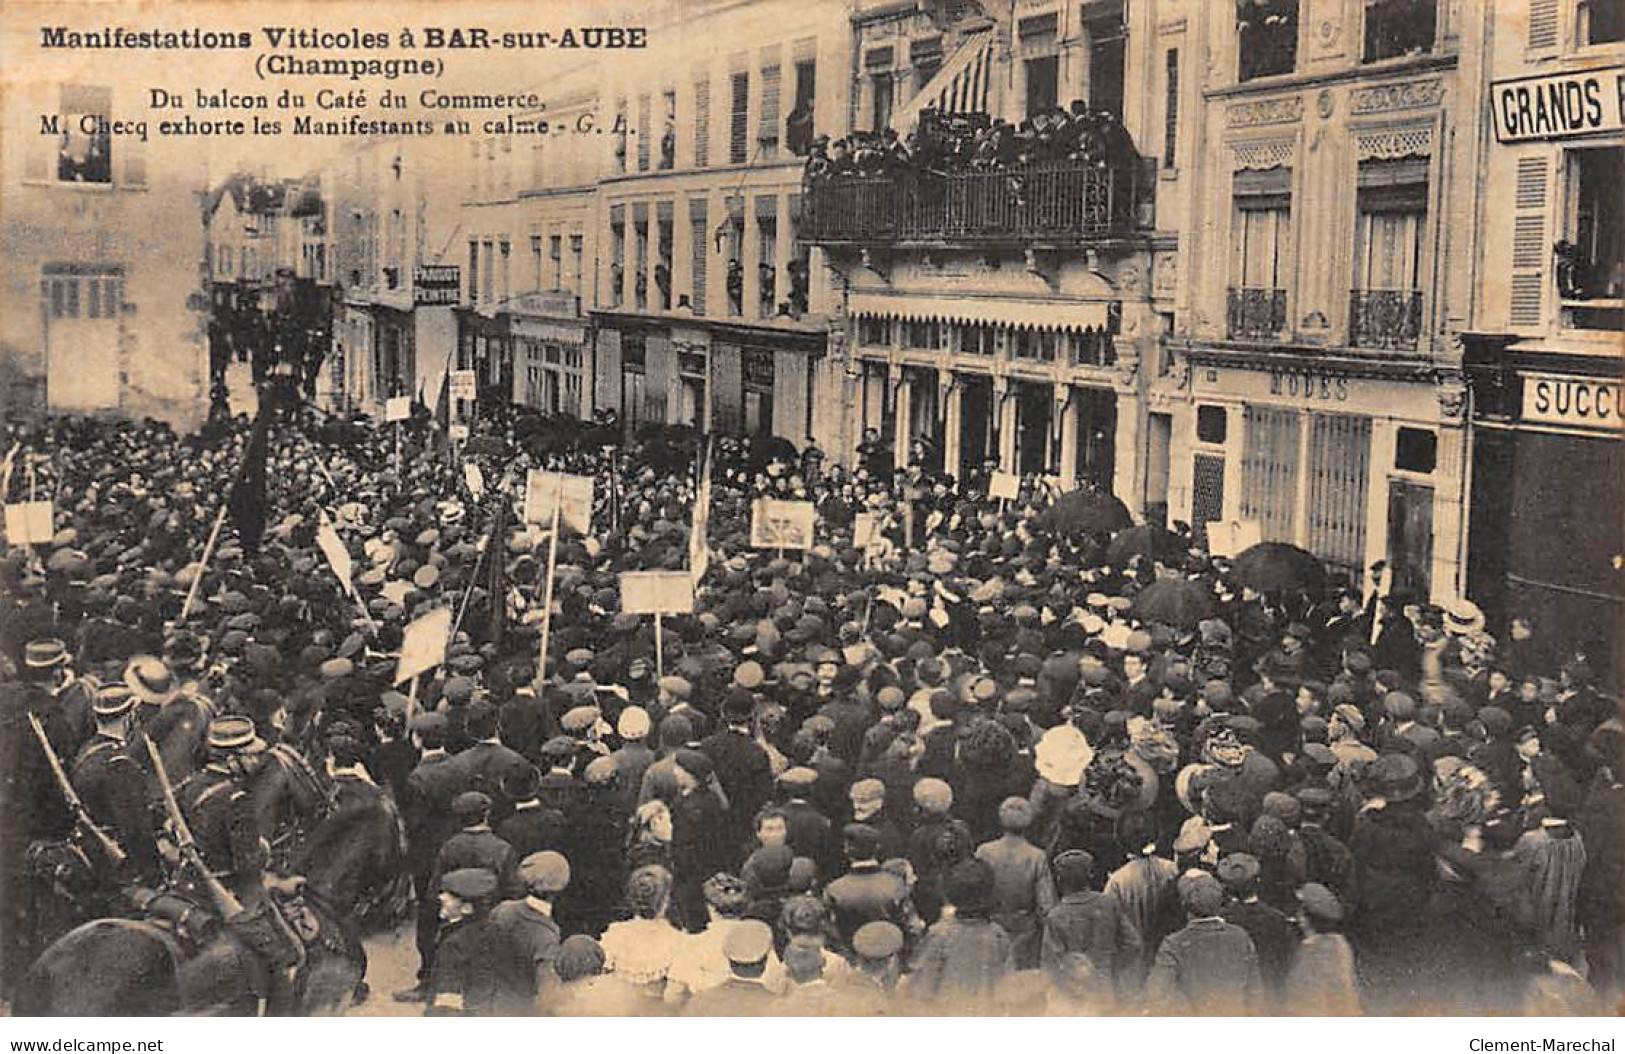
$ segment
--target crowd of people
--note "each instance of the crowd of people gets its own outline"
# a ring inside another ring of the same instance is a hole
[[[252,810],[239,782],[269,752],[302,759],[330,809],[381,808],[400,818],[405,845],[395,899],[415,929],[419,983],[406,991],[356,996],[421,1003],[428,1013],[652,1014],[1594,1012],[1619,995],[1625,898],[1625,726],[1593,643],[1555,639],[1523,618],[1492,635],[1474,604],[1384,594],[1380,580],[1264,584],[1183,532],[1132,526],[1110,495],[1073,503],[1101,515],[1067,519],[1039,488],[989,501],[983,481],[832,465],[816,447],[654,429],[623,439],[619,425],[484,414],[466,444],[450,446],[427,418],[402,427],[327,418],[307,406],[269,428],[269,512],[262,540],[226,528],[203,563],[216,511],[253,436],[243,418],[185,437],[158,423],[57,418],[7,434],[8,474],[55,498],[56,533],[47,545],[9,545],[0,567],[3,975],[9,997],[59,930],[39,911],[38,848],[97,827],[124,847],[122,863],[86,851],[95,883],[184,890],[208,872],[246,903],[272,903],[299,879],[273,864],[288,821]],[[619,573],[690,568],[696,494],[706,494],[705,573],[690,612],[653,617],[620,611]],[[524,479],[533,466],[594,476],[595,510],[588,532],[522,522]],[[815,503],[815,542],[806,552],[752,549],[751,507],[763,494]],[[406,625],[441,606],[457,612],[443,663],[410,683],[394,683]],[[167,766],[202,860],[184,852],[141,734],[182,746]],[[70,810],[26,718],[37,718],[85,808]],[[321,540],[330,527],[353,562],[354,596],[341,586]],[[245,926],[242,941],[280,966],[264,934]],[[874,535],[853,545],[859,513]]]
[[[1068,108],[1049,107],[1018,123],[980,113],[947,114],[931,109],[923,110],[915,128],[901,139],[895,130],[856,131],[833,142],[821,135],[814,139],[804,168],[808,182],[839,176],[941,176],[964,172],[999,171],[1041,162],[1073,161],[1103,168],[1130,165],[1137,156],[1131,137],[1115,114],[1075,99]]]

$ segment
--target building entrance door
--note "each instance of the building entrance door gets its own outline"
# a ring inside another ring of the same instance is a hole
[[[991,433],[991,417],[994,400],[991,382],[988,378],[967,378],[964,382],[961,407],[961,432],[958,459],[958,479],[964,479],[980,470],[989,454]]]
[[[1017,470],[1020,474],[1033,475],[1048,473],[1051,469],[1051,432],[1053,409],[1053,399],[1049,386],[1023,383],[1018,390],[1017,419]]]
[[[1406,593],[1425,602],[1429,598],[1433,527],[1432,520],[1434,493],[1432,486],[1396,479],[1390,481],[1388,523],[1388,561],[1392,569],[1392,590]]]

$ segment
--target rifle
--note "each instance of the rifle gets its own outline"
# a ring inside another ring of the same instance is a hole
[[[197,848],[189,827],[178,805],[159,750],[149,734],[142,734],[154,766],[154,770],[161,789],[166,813],[176,836],[177,848],[185,861],[197,870],[205,887],[224,918],[229,919],[244,912],[243,905],[208,868]]]
[[[122,867],[127,859],[127,855],[117,841],[93,820],[68,778],[36,714],[29,712],[27,718],[45,755],[52,773],[78,825],[82,826],[99,844],[103,852],[113,863],[115,868]]]

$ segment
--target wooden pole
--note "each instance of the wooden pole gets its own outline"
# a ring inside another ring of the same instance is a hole
[[[539,678],[545,676],[546,665],[550,636],[550,629],[556,565],[557,548],[562,500],[562,474],[557,479],[547,566],[547,576],[544,592],[544,612],[542,622],[538,671]]]
[[[199,568],[190,585],[178,621],[184,623],[188,617],[200,590],[202,581],[210,561],[228,512],[228,505],[224,502],[218,511],[202,555]]]
[[[654,615],[656,660],[657,664],[657,680],[664,678],[663,653],[663,637],[662,614],[657,611]]]
[[[411,680],[408,696],[405,719],[409,730],[416,713],[420,675],[414,675]]]

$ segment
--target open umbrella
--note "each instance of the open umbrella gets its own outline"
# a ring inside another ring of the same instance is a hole
[[[1114,567],[1124,567],[1134,556],[1141,556],[1151,561],[1173,563],[1182,559],[1186,552],[1186,546],[1178,536],[1155,524],[1144,524],[1117,531],[1106,548],[1106,560]]]
[[[1035,524],[1039,529],[1069,535],[1112,532],[1132,525],[1132,518],[1126,506],[1112,494],[1085,490],[1075,490],[1063,495],[1035,518]]]
[[[1247,549],[1235,558],[1232,571],[1235,581],[1262,593],[1294,592],[1315,595],[1323,595],[1326,585],[1326,574],[1322,562],[1311,553],[1290,544],[1275,542],[1262,542]]]
[[[1202,620],[1212,616],[1215,609],[1215,599],[1211,590],[1201,581],[1188,579],[1166,578],[1154,582],[1143,589],[1134,599],[1133,611],[1143,621],[1160,623],[1181,630],[1193,630]]]

